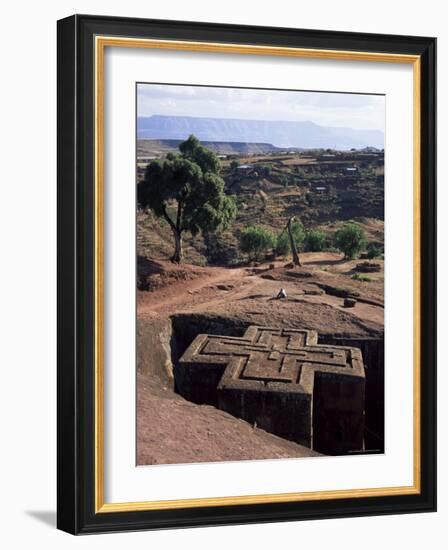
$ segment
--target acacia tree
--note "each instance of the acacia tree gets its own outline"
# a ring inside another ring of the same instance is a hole
[[[157,159],[147,166],[144,179],[138,186],[138,203],[143,208],[150,208],[156,216],[165,219],[172,231],[174,240],[174,253],[171,260],[179,264],[183,258],[183,235],[187,230],[195,237],[200,231],[208,233],[227,228],[237,213],[234,198],[226,195],[224,180],[219,176],[220,166],[219,160],[213,152],[201,145],[196,136],[191,136],[179,145],[180,154],[168,154],[165,159]]]

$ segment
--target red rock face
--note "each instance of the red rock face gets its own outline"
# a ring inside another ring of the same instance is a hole
[[[214,407],[195,404],[184,399],[179,395],[161,388],[153,378],[139,374],[137,388],[137,465],[160,464],[173,464],[274,459],[297,458],[320,456],[317,452],[288,440],[278,437]]]

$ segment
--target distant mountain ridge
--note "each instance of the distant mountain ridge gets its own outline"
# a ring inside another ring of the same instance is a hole
[[[180,116],[153,115],[149,117],[138,117],[137,124],[137,139],[182,140],[193,134],[202,141],[217,142],[265,143],[282,148],[333,148],[341,150],[353,148],[358,149],[368,147],[384,148],[384,137],[383,132],[376,130],[363,130],[322,126],[309,121],[272,121]]]

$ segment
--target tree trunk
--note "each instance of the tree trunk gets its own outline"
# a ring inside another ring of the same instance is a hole
[[[173,232],[175,243],[175,250],[173,255],[171,259],[172,262],[177,263],[181,263],[183,260],[183,249],[182,236],[181,232],[180,232],[173,230]]]
[[[294,238],[292,232],[291,225],[294,218],[295,217],[291,217],[288,221],[287,228],[289,237],[293,260],[294,265],[300,266],[301,268],[301,264]]]

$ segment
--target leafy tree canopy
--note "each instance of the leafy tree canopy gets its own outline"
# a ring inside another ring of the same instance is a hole
[[[248,255],[249,259],[259,259],[262,253],[266,252],[267,250],[275,247],[276,243],[276,238],[273,232],[268,229],[261,226],[249,226],[241,231],[239,239],[239,245],[242,252]]]
[[[324,232],[316,229],[312,229],[307,232],[305,240],[305,246],[307,251],[314,252],[319,252],[324,250],[326,246],[326,236]]]
[[[215,154],[200,144],[196,137],[192,135],[179,145],[180,154],[169,153],[165,159],[154,160],[147,166],[144,179],[138,186],[138,203],[143,208],[149,208],[159,217],[163,217],[168,223],[173,233],[175,242],[175,252],[171,260],[179,263],[182,259],[182,232],[189,231],[193,236],[200,232],[213,232],[228,227],[236,214],[236,205],[233,197],[226,195],[224,180],[219,176],[220,165],[219,160]],[[169,211],[177,214],[170,216]]]
[[[336,246],[344,253],[346,259],[352,259],[356,257],[362,249],[364,245],[364,231],[356,222],[349,222],[336,232],[335,239]]]

